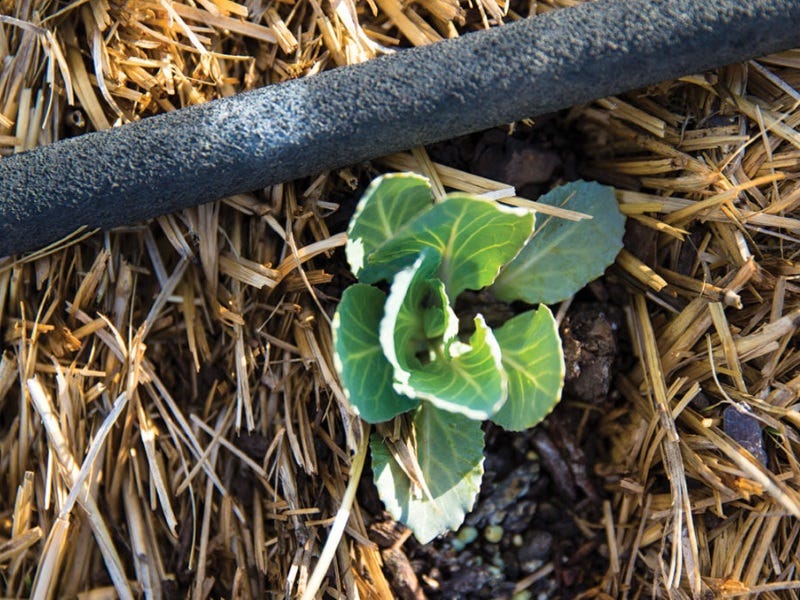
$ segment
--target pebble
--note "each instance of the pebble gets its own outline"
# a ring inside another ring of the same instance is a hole
[[[529,461],[516,467],[505,477],[486,490],[489,492],[484,496],[476,509],[466,518],[467,524],[480,527],[484,525],[502,525],[506,527],[512,526],[510,530],[519,531],[525,529],[536,508],[536,501],[524,499],[530,489],[530,485],[538,479],[540,466],[538,461]],[[518,522],[513,525],[505,521],[510,514],[512,521]],[[527,500],[522,507],[523,500]]]
[[[535,530],[524,535],[524,542],[518,553],[518,558],[520,562],[520,567],[524,572],[531,573],[541,567],[551,554],[553,542],[553,535],[547,531]]]
[[[724,419],[724,431],[728,435],[745,449],[751,453],[762,465],[766,467],[768,462],[767,454],[764,448],[763,436],[761,423],[755,417],[744,410],[740,410],[733,406],[728,406],[724,411],[723,415]]]
[[[537,571],[545,565],[544,561],[539,559],[535,559],[527,561],[520,561],[520,569],[525,573],[533,573]]]
[[[518,533],[525,531],[530,527],[531,520],[536,512],[537,506],[537,501],[525,498],[522,498],[512,507],[506,511],[505,516],[501,524],[507,532]]]
[[[456,551],[460,551],[477,539],[478,535],[478,531],[475,527],[469,526],[465,526],[460,529],[456,535],[451,541],[451,545]]]
[[[526,535],[524,541],[525,543],[520,553],[521,557],[528,560],[533,559],[548,559],[551,553],[553,542],[553,536],[550,532],[542,530],[534,530]]]
[[[499,543],[503,536],[504,532],[503,528],[497,525],[489,525],[484,530],[484,537],[488,542],[493,543]]]

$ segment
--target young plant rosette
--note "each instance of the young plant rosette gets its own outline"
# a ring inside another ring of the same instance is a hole
[[[449,529],[458,529],[477,497],[483,472],[483,421],[488,419],[508,430],[523,430],[539,423],[560,399],[564,376],[564,361],[556,324],[546,304],[565,300],[604,271],[621,249],[624,224],[611,188],[578,181],[549,192],[539,202],[589,214],[592,219],[571,221],[547,217],[535,227],[534,213],[464,193],[450,194],[435,204],[429,182],[421,176],[407,173],[383,175],[372,183],[360,201],[349,226],[346,253],[352,272],[360,281],[346,289],[332,321],[336,367],[352,408],[367,422],[380,425],[370,439],[374,479],[381,498],[393,517],[407,525],[423,544]],[[454,303],[462,291],[487,289],[501,302],[521,301],[539,307],[520,313],[493,330],[479,313],[468,335],[460,331]],[[388,294],[374,284],[388,283]]]

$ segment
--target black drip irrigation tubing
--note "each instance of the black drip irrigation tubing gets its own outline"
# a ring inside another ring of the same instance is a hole
[[[424,47],[400,51],[370,61],[157,116],[116,128],[68,139],[0,160],[0,257],[37,248],[68,235],[80,227],[111,228],[248,191],[565,108],[594,99],[800,46],[800,0],[599,0]]]

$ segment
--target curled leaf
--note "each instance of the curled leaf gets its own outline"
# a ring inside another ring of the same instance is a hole
[[[467,344],[460,342],[457,338],[445,343],[444,347],[438,351],[430,362],[410,372],[407,382],[395,381],[395,390],[409,397],[422,399],[443,410],[461,414],[474,420],[484,420],[495,414],[507,399],[508,379],[501,361],[501,349],[492,331],[481,316],[475,318],[475,331]]]
[[[380,321],[382,317],[385,294],[376,288],[365,284],[356,284],[345,290],[333,320],[334,362],[344,387],[345,393],[354,410],[367,422],[376,423],[388,420],[415,407],[419,402],[396,393],[392,385],[393,367],[384,356],[378,335]]]
[[[458,329],[458,319],[450,306],[443,283],[435,276],[442,259],[434,250],[425,248],[413,265],[402,270],[395,275],[384,309],[384,316],[380,324],[380,339],[385,355],[394,368],[394,379],[407,384],[411,371],[420,368],[431,359],[430,353],[437,347],[442,346],[444,340],[454,338]]]

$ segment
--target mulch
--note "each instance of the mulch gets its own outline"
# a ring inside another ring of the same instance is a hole
[[[5,597],[333,597],[337,598],[466,597],[475,594],[596,598],[795,597],[800,507],[798,301],[800,206],[800,51],[790,51],[583,105],[536,123],[521,123],[450,145],[412,151],[104,232],[83,232],[47,250],[0,259],[0,591]],[[349,212],[369,179],[387,170],[417,170],[445,189],[490,194],[500,201],[527,205],[557,181],[581,177],[613,185],[628,222],[625,248],[603,280],[553,310],[559,317],[572,366],[604,379],[570,381],[563,406],[544,426],[516,437],[488,430],[487,479],[479,504],[465,530],[423,547],[381,512],[363,463],[366,428],[351,414],[334,372],[329,319],[349,277],[340,254]],[[0,158],[85,131],[101,129],[242,91],[574,4],[573,0],[508,4],[491,0],[276,2],[217,0],[91,0],[57,4],[46,0],[0,1]],[[484,579],[463,580],[465,566]]]

